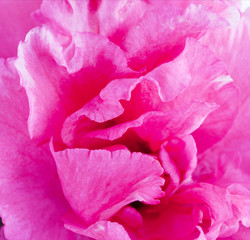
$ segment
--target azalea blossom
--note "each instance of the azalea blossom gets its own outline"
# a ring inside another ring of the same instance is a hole
[[[248,60],[250,56],[250,11],[240,1],[228,0],[201,1],[185,0],[174,1],[168,0],[101,0],[51,0],[11,2],[3,0],[0,4],[0,44],[0,165],[0,215],[2,220],[1,239],[16,240],[78,240],[82,239],[117,240],[241,240],[250,238],[250,132],[249,128],[250,114],[250,74]]]

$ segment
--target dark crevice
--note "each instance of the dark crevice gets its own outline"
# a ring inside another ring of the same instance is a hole
[[[130,205],[137,210],[138,210],[144,206],[144,203],[143,203],[139,201],[134,201],[136,202],[132,202]]]

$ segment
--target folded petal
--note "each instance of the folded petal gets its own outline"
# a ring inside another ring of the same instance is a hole
[[[49,149],[47,145],[39,147],[33,142],[29,138],[26,124],[28,115],[28,104],[25,92],[19,84],[19,78],[13,66],[12,62],[6,62],[0,59],[0,99],[1,103],[0,108],[0,134],[1,138],[0,151],[0,163],[1,167],[0,176],[0,214],[3,220],[4,226],[4,233],[7,239],[19,240],[64,239],[70,240],[77,239],[76,236],[64,228],[61,216],[67,211],[69,207],[62,193],[55,165]]]
[[[231,128],[224,138],[211,149],[205,152],[200,157],[200,163],[195,174],[196,177],[220,186],[226,187],[234,183],[239,183],[249,189],[250,189],[249,182],[250,164],[249,166],[250,146],[250,133],[249,128],[245,127],[250,120],[250,115],[249,111],[250,101],[249,95],[250,89],[248,82],[250,78],[249,70],[246,66],[249,53],[249,24],[249,12],[246,12],[235,29],[225,31],[221,31],[220,38],[216,39],[214,34],[208,35],[211,41],[209,41],[211,48],[215,50],[216,54],[227,63],[230,71],[240,91],[240,96],[239,111]],[[230,39],[233,41],[226,45],[225,50],[219,47],[226,39]]]
[[[74,141],[78,142],[75,146],[87,147],[85,143],[93,144],[93,141],[84,141],[83,137],[88,133],[88,137],[104,139],[112,141],[121,137],[128,129],[137,128],[135,131],[143,140],[149,143],[154,150],[160,147],[163,141],[171,135],[182,136],[194,132],[194,136],[198,143],[198,148],[199,152],[203,151],[221,139],[227,132],[233,122],[238,105],[238,89],[233,85],[232,80],[228,75],[224,64],[216,58],[209,49],[203,46],[194,39],[187,39],[184,51],[173,61],[161,65],[141,78],[135,78],[117,79],[112,81],[94,98],[89,102],[80,110],[69,117],[64,124],[62,132],[64,142],[69,146],[73,146]],[[156,115],[155,120],[148,115]],[[155,125],[154,129],[151,128],[151,124]],[[153,111],[156,113],[148,113]],[[96,130],[96,133],[91,134]]]
[[[116,77],[130,75],[134,72],[127,67],[127,61],[123,53],[119,47],[108,40],[107,38],[97,34],[87,33],[76,33],[72,41],[68,46],[64,46],[64,48],[61,53],[62,55],[58,61],[60,65],[62,65],[66,67],[69,73],[73,73],[77,72],[83,68],[82,76],[89,74],[90,76],[93,75],[92,71],[95,71],[95,74],[99,74],[95,78],[99,77],[112,79]],[[87,70],[83,69],[87,68]]]
[[[123,141],[122,137],[131,130],[142,140],[147,143],[147,144],[152,151],[157,151],[165,140],[172,136],[181,137],[190,134],[200,126],[209,113],[215,110],[216,106],[207,104],[203,102],[194,102],[176,110],[163,112],[159,111],[154,111],[148,112],[142,115],[137,119],[119,124],[110,124],[109,122],[99,125],[85,117],[81,118],[77,127],[73,126],[73,130],[70,129],[71,124],[65,130],[63,138],[64,142],[69,146],[82,147],[94,149],[102,148],[114,143],[111,142],[117,140],[116,144],[123,144],[127,145],[132,139]]]
[[[229,83],[217,89],[216,91],[209,94],[209,99],[215,101],[219,108],[212,113],[206,118],[201,127],[194,132],[193,135],[197,143],[197,147],[200,153],[211,147],[214,144],[222,139],[228,132],[232,126],[239,109],[239,91],[234,84],[229,82]]]
[[[219,188],[209,184],[200,183],[183,187],[176,191],[168,201],[161,201],[161,204],[154,207],[144,207],[139,210],[143,218],[143,225],[140,231],[146,237],[154,239],[183,239],[188,240],[195,239],[206,240],[223,239],[236,233],[239,228],[239,223],[242,219],[242,215],[247,216],[247,212],[245,212],[248,206],[243,207],[243,204],[249,204],[237,195],[241,192],[242,195],[244,189],[234,186],[230,189]]]
[[[45,141],[59,129],[66,116],[80,108],[85,103],[91,99],[113,78],[118,77],[124,65],[124,57],[119,49],[103,37],[92,34],[87,34],[82,35],[81,57],[78,60],[81,64],[82,71],[72,75],[67,72],[65,68],[59,65],[66,62],[62,55],[63,41],[65,40],[62,35],[55,34],[48,29],[42,28],[36,28],[29,33],[26,38],[26,42],[20,44],[18,52],[18,57],[15,63],[21,77],[21,82],[27,93],[30,107],[29,126],[29,133],[32,138],[36,138],[41,141]]]
[[[167,191],[171,193],[174,190],[182,183],[188,183],[192,182],[191,179],[192,174],[197,164],[197,156],[196,158],[197,151],[195,142],[192,136],[185,136],[183,139],[173,138],[168,141],[164,142],[160,149],[159,156],[163,167],[166,173],[170,175],[171,181]]]
[[[113,147],[113,149],[107,150],[68,149],[53,153],[55,158],[64,193],[73,210],[88,224],[92,224],[99,220],[106,220],[113,215],[124,206],[135,201],[141,201],[148,204],[155,204],[159,203],[158,198],[164,195],[160,187],[165,181],[159,176],[164,172],[159,163],[154,157],[140,153],[131,153],[127,150],[123,148]]]
[[[95,3],[90,3],[93,1],[73,1],[63,0],[59,1],[55,0],[51,0],[49,1],[43,1],[41,7],[37,13],[37,19],[41,22],[53,28],[57,31],[63,32],[69,34],[71,31],[73,36],[77,32],[83,32],[83,28],[85,32],[90,32],[93,28],[93,33],[95,30],[95,22],[91,22],[91,19],[93,19],[95,14],[95,9],[98,5],[95,7]],[[92,7],[93,11],[90,11]]]
[[[130,238],[123,226],[115,222],[105,221],[98,221],[86,229],[84,229],[68,224],[65,225],[66,228],[76,233],[93,238],[93,239],[104,240],[130,240]]]
[[[234,21],[237,23],[230,28],[222,29],[218,29],[214,31],[209,31],[203,38],[202,36],[201,42],[206,45],[214,52],[216,56],[224,62],[227,66],[229,72],[236,84],[240,89],[241,94],[243,99],[249,94],[250,90],[248,82],[245,80],[250,78],[250,72],[248,66],[249,53],[250,43],[249,41],[250,37],[250,10],[243,13],[238,21]]]
[[[217,239],[217,237],[226,237],[230,236],[234,234],[238,231],[240,220],[245,226],[249,227],[249,191],[239,185],[233,185],[226,189],[217,187],[213,185],[201,183],[193,187],[188,188],[181,190],[174,195],[171,200],[175,203],[182,204],[195,204],[200,210],[200,216],[201,216],[199,224],[201,226],[204,233],[207,239]]]
[[[237,216],[241,221],[243,226],[248,227],[250,227],[250,191],[238,184],[234,184],[228,187],[228,189],[231,195],[232,203],[235,207],[237,210]]]
[[[250,234],[250,228],[247,228],[241,225],[240,226],[240,227],[238,231],[236,231],[238,232],[229,237],[223,238],[217,238],[220,240],[244,240],[249,238]]]
[[[226,187],[234,183],[238,183],[250,189],[249,180],[250,167],[249,162],[250,150],[250,133],[249,128],[246,128],[250,119],[249,107],[250,105],[250,98],[246,97],[244,101],[240,103],[240,108],[232,127],[223,139],[212,147],[199,156],[199,163],[195,172],[194,175],[195,178],[221,186]]]
[[[132,69],[139,70],[145,69],[150,70],[164,61],[171,60],[179,54],[184,47],[186,37],[198,37],[201,31],[223,25],[225,24],[217,15],[201,5],[189,5],[186,9],[173,7],[174,6],[162,6],[151,11],[147,11],[136,25],[130,28],[126,38],[123,43],[119,44],[125,51],[127,55],[129,65]]]
[[[186,47],[183,52],[184,56],[188,59],[188,63],[190,71],[191,79],[189,87],[182,93],[174,99],[173,104],[181,106],[185,102],[196,99],[212,104],[216,104],[218,108],[206,118],[202,125],[193,135],[197,143],[198,152],[201,152],[210,147],[224,137],[232,125],[238,110],[239,93],[237,88],[233,83],[233,81],[228,74],[228,72],[225,64],[217,58],[215,56],[208,48],[203,46],[193,39],[188,39],[186,43]]]

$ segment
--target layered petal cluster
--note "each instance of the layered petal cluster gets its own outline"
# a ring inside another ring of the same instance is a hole
[[[10,240],[49,239],[148,240],[224,240],[247,239],[250,235],[250,167],[249,163],[250,135],[247,124],[250,120],[249,102],[250,90],[248,83],[250,77],[247,62],[250,48],[249,11],[241,14],[237,1],[223,1],[119,0],[115,1],[75,0],[44,0],[33,15],[39,25],[28,32],[24,41],[19,43],[16,59],[0,59],[0,160],[1,164],[0,179],[0,215],[3,221],[2,237]],[[22,34],[32,25],[26,24]],[[1,57],[10,56],[0,51]]]

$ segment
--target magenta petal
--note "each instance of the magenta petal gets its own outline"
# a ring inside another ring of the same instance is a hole
[[[238,89],[234,86],[233,81],[228,74],[225,64],[217,58],[215,56],[208,48],[201,45],[200,43],[193,39],[187,39],[185,48],[179,57],[183,57],[187,59],[189,72],[191,76],[190,84],[187,89],[176,97],[173,101],[174,106],[180,106],[187,102],[195,99],[217,105],[217,109],[207,117],[202,125],[193,135],[197,143],[198,152],[201,152],[210,147],[224,137],[232,125],[238,109],[239,94]]]
[[[134,208],[130,206],[127,206],[123,208],[113,217],[117,219],[121,222],[127,226],[134,228],[140,228],[143,224],[143,219],[139,212]]]
[[[199,226],[197,226],[198,232],[199,230],[199,236],[194,240],[207,240],[207,239],[201,227]]]
[[[31,13],[38,9],[42,1],[40,0],[33,0],[35,1],[29,0],[22,1],[0,0],[0,37],[1,35],[0,42],[0,57],[4,58],[15,57],[17,54],[17,47],[19,42],[24,40],[27,33],[31,29],[35,26],[35,21],[31,18]]]
[[[109,127],[111,122],[113,121],[113,125],[126,122],[127,121],[135,119],[145,112],[151,111],[160,107],[160,103],[162,103],[158,95],[159,89],[157,89],[157,83],[154,79],[149,80],[143,76],[139,78],[128,78],[116,79],[108,83],[106,87],[101,90],[100,94],[87,103],[79,110],[74,113],[67,118],[63,125],[62,131],[61,133],[63,141],[69,146],[74,146],[73,142],[77,142],[81,136],[91,131]],[[110,123],[107,121],[112,120]]]
[[[102,1],[98,9],[99,27],[100,34],[107,36],[110,40],[118,45],[121,41],[124,35],[126,37],[127,32],[132,26],[136,24],[138,20],[142,17],[145,12],[146,11],[154,6],[150,3],[142,0],[136,1],[128,1],[118,0],[116,1]]]
[[[200,160],[194,175],[196,179],[197,179],[219,185],[220,186],[226,187],[234,183],[239,183],[248,188],[250,188],[250,176],[249,178],[250,168],[249,160],[250,152],[250,133],[249,128],[246,128],[250,119],[249,107],[250,103],[250,98],[248,97],[241,103],[240,108],[232,127],[223,139],[212,147],[199,156]],[[243,88],[247,91],[249,89]]]
[[[111,42],[106,38],[100,35],[88,33],[82,33],[75,34],[73,41],[63,52],[66,63],[65,64],[69,73],[75,73],[83,68],[87,68],[87,71],[82,72],[84,77],[90,77],[84,75],[92,74],[93,68],[95,69],[95,72],[99,72],[100,76],[104,77],[107,76],[111,78],[111,79],[118,76],[124,74],[134,72],[127,67],[127,61],[124,54],[119,47]],[[63,61],[60,63],[63,64]]]
[[[120,138],[130,129],[134,131],[141,139],[147,142],[152,150],[154,151],[158,150],[163,142],[170,136],[177,136],[181,137],[189,134],[198,128],[207,116],[210,113],[216,109],[216,106],[207,104],[203,102],[193,102],[193,103],[186,105],[180,109],[166,112],[156,111],[148,112],[142,115],[137,119],[102,129],[98,129],[98,125],[96,123],[83,119],[78,131],[77,134],[70,131],[70,124],[66,130],[64,139],[69,146],[74,146],[72,145],[76,139],[77,146],[92,148],[101,148],[107,145],[107,141],[113,141]],[[154,129],[152,129],[152,125],[154,125]]]
[[[227,134],[213,149],[209,150],[201,156],[202,164],[206,162],[208,166],[202,175],[210,173],[216,177],[213,172],[221,158],[221,156],[226,154],[237,155],[242,159],[240,166],[236,170],[232,169],[230,178],[228,178],[228,184],[235,182],[240,183],[246,186],[249,186],[249,179],[241,176],[249,175],[250,171],[249,157],[250,155],[250,132],[248,126],[250,119],[250,114],[249,110],[250,100],[249,96],[250,92],[250,88],[247,80],[250,79],[250,73],[247,62],[250,56],[249,54],[250,42],[250,31],[249,26],[250,12],[248,11],[243,16],[237,28],[229,31],[220,31],[219,34],[214,35],[214,33],[210,35],[209,41],[210,47],[215,50],[216,54],[228,64],[229,71],[234,79],[236,84],[239,88],[241,97],[239,111],[233,124],[230,130]],[[221,47],[225,41],[225,40],[230,38],[232,41],[229,45],[222,49]],[[228,161],[232,162],[234,158],[228,158],[227,163]],[[238,175],[237,179],[233,176]],[[217,40],[217,36],[221,36]]]
[[[62,1],[54,0],[48,1],[43,1],[42,5],[37,17],[43,23],[55,29],[68,34],[70,32],[73,37],[76,33],[89,32],[98,32],[98,20],[96,15],[96,11],[99,6],[98,1],[84,1],[60,0]]]
[[[65,99],[61,101],[61,95],[59,91],[60,84],[66,84],[69,79],[67,72],[56,64],[53,58],[49,48],[50,41],[52,37],[49,30],[42,28],[36,28],[30,32],[26,37],[26,42],[20,44],[18,50],[18,57],[15,63],[21,78],[21,85],[25,88],[29,102],[30,112],[28,125],[30,136],[33,138],[39,138],[39,140],[44,141],[54,133],[55,125],[60,123],[67,113]],[[58,44],[55,41],[51,41],[55,52],[58,48]]]
[[[171,186],[168,186],[169,190],[172,190],[177,187],[180,183],[184,183],[191,182],[191,177],[193,172],[196,167],[197,163],[197,156],[196,158],[197,151],[195,142],[192,136],[186,136],[181,139],[175,138],[169,139],[171,140],[165,142],[162,146],[159,154],[159,158],[160,158],[164,169],[166,173],[170,175],[171,179]]]
[[[56,34],[49,30],[44,28],[36,28],[29,33],[26,38],[26,42],[20,44],[18,52],[18,57],[15,63],[21,77],[21,82],[27,93],[30,107],[29,126],[29,133],[32,138],[37,138],[41,141],[46,140],[58,130],[66,117],[81,107],[87,102],[99,93],[100,90],[112,79],[126,73],[126,61],[120,49],[101,36],[86,33],[82,35],[80,51],[76,51],[81,55],[66,59],[63,56],[63,43],[60,41],[66,41],[60,34]],[[77,61],[77,68],[83,70],[71,76],[65,69],[66,68],[58,65],[66,65],[72,72],[75,61]]]
[[[199,208],[201,212],[200,225],[202,227],[207,239],[216,239],[220,236],[223,237],[231,235],[238,230],[240,218],[234,213],[236,209],[232,200],[233,200],[230,194],[226,189],[215,186],[209,184],[201,183],[197,185],[178,192],[173,196],[171,201],[175,203],[186,205],[195,205]]]
[[[218,29],[215,31],[209,31],[201,40],[202,43],[206,45],[214,52],[216,56],[224,62],[227,66],[230,74],[234,80],[236,84],[240,89],[243,100],[249,94],[250,90],[248,82],[245,80],[250,78],[250,72],[248,66],[248,60],[250,55],[249,51],[250,45],[249,39],[250,39],[250,9],[241,15],[239,21],[235,21],[235,25],[230,28],[222,29]]]
[[[123,226],[115,222],[105,221],[98,221],[86,229],[82,229],[76,226],[68,224],[65,225],[66,228],[76,233],[93,238],[99,240],[130,240],[130,238]]]
[[[157,160],[151,156],[139,153],[130,153],[127,149],[109,151],[107,150],[68,149],[60,152],[54,152],[54,158],[55,158],[64,193],[73,210],[88,224],[94,223],[99,220],[106,220],[114,214],[124,206],[135,201],[141,201],[148,204],[155,204],[159,203],[158,198],[164,195],[160,187],[165,181],[159,176],[164,172]]]
[[[245,240],[249,238],[250,234],[250,228],[247,228],[241,225],[240,226],[240,227],[238,231],[236,231],[238,232],[229,237],[224,238],[220,238],[217,240]]]
[[[232,203],[237,209],[237,217],[241,220],[242,224],[246,227],[250,227],[250,191],[247,189],[238,184],[234,184],[228,187],[228,189],[231,195]]]
[[[143,79],[127,78],[129,79],[116,79],[110,82],[106,87],[102,89],[99,95],[92,99],[87,103],[79,110],[70,116],[68,118],[64,124],[66,126],[75,123],[81,119],[79,118],[85,116],[88,118],[98,123],[104,122],[115,118],[121,115],[125,111],[119,100],[130,100],[132,91]]]
[[[183,240],[183,239],[187,240],[196,239],[193,237],[191,237],[196,229],[197,224],[199,220],[199,216],[196,212],[194,206],[190,205],[175,204],[174,202],[169,202],[168,204],[157,212],[150,212],[150,209],[146,209],[142,210],[142,214],[144,222],[143,229],[142,233],[144,234],[144,239],[158,239],[179,240]]]
[[[159,90],[160,88],[159,94],[162,100],[163,101],[167,102],[172,100],[187,88],[190,83],[191,80],[190,67],[187,55],[189,55],[190,48],[188,47],[181,53],[182,54],[172,61],[169,62],[161,65],[150,72],[145,76],[151,78],[159,84]]]
[[[212,93],[211,93],[209,97],[218,104],[219,108],[209,115],[207,119],[203,122],[202,126],[193,133],[193,135],[197,143],[197,147],[200,153],[211,147],[214,144],[222,139],[226,135],[230,128],[233,124],[235,118],[238,112],[239,104],[239,92],[237,88],[231,83],[229,83],[224,86]]]
[[[68,209],[69,207],[62,193],[60,184],[56,170],[56,167],[50,152],[48,146],[38,147],[35,143],[31,141],[28,135],[26,123],[28,115],[28,104],[25,92],[19,84],[19,78],[11,62],[5,62],[0,59],[0,86],[1,90],[0,95],[0,134],[1,138],[0,151],[0,163],[1,167],[0,176],[0,214],[4,223],[4,231],[7,239],[20,240],[43,240],[54,239],[71,240],[76,239],[75,235],[65,229],[61,217]]]
[[[64,124],[62,132],[62,137],[65,143],[69,146],[85,147],[96,146],[103,147],[107,142],[103,145],[99,144],[95,139],[113,141],[123,136],[129,129],[133,129],[143,140],[149,143],[152,150],[157,150],[164,140],[170,136],[175,135],[179,137],[189,134],[196,130],[194,136],[198,143],[199,151],[203,151],[218,141],[226,134],[234,119],[237,108],[238,91],[232,83],[232,79],[227,74],[225,65],[215,57],[209,49],[203,46],[197,41],[193,39],[188,39],[184,50],[174,61],[163,64],[153,70],[144,76],[137,79],[132,78],[116,79],[110,82],[106,87],[102,89],[99,95],[83,106],[83,108],[71,115]],[[151,125],[154,124],[155,127],[152,132]]]
[[[188,104],[186,104],[175,110],[163,112],[156,112],[148,113],[148,117],[145,113],[145,118],[142,124],[134,129],[137,134],[145,141],[149,143],[151,149],[154,151],[158,150],[163,142],[168,138],[173,136],[180,137],[190,134],[199,127],[207,116],[216,109],[215,105],[208,104],[204,102],[195,101]],[[151,127],[154,126],[154,128]]]
[[[129,62],[129,66],[133,69],[139,70],[145,68],[149,70],[161,62],[172,59],[178,55],[185,45],[185,39],[188,37],[198,37],[201,31],[208,28],[213,28],[222,24],[222,20],[217,17],[214,13],[199,5],[190,5],[184,10],[181,8],[177,8],[166,5],[145,13],[135,26],[131,27],[124,42],[121,46],[127,53],[127,57]]]

